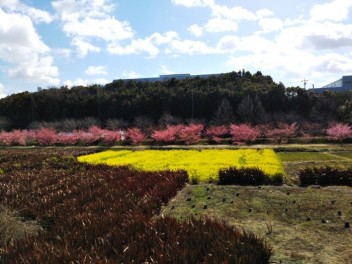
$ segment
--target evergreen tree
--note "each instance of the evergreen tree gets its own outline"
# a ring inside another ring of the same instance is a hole
[[[225,98],[223,98],[218,108],[214,114],[210,122],[213,125],[227,125],[235,121],[235,118],[233,109],[229,101]]]

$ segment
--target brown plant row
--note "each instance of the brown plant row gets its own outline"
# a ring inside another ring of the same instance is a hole
[[[39,235],[0,245],[0,263],[173,263],[268,263],[272,253],[271,248],[251,233],[247,234],[225,224],[208,220],[192,219],[182,223],[172,218],[156,217],[162,205],[167,203],[187,183],[188,177],[185,171],[138,172],[126,167],[111,167],[103,165],[95,166],[76,162],[75,156],[86,153],[86,150],[56,150],[50,149],[22,150],[6,149],[0,151],[0,204],[8,208],[19,211],[24,220],[37,220],[43,228]]]

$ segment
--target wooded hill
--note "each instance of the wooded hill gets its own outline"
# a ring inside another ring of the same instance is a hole
[[[0,100],[0,129],[28,128],[38,126],[44,122],[56,122],[70,124],[77,127],[77,120],[86,121],[88,127],[95,123],[103,127],[109,127],[113,129],[119,126],[137,125],[168,124],[198,120],[206,124],[227,124],[231,122],[246,122],[254,124],[285,122],[310,122],[325,123],[333,121],[339,121],[348,122],[352,121],[352,97],[350,93],[338,93],[326,92],[319,95],[297,87],[286,88],[282,83],[276,84],[270,76],[265,76],[259,71],[254,74],[244,71],[232,72],[206,78],[191,78],[183,80],[172,79],[158,82],[145,82],[117,80],[103,86],[99,85],[92,85],[88,87],[78,86],[71,88],[64,87],[47,89],[33,93],[25,92],[11,95]]]

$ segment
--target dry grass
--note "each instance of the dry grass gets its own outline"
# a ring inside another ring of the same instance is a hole
[[[260,188],[254,187],[224,186],[205,184],[203,185],[189,185],[178,194],[178,196],[161,212],[166,215],[170,215],[182,220],[192,216],[201,217],[209,217],[219,219],[223,219],[231,224],[245,229],[265,238],[274,249],[275,255],[273,261],[285,263],[325,263],[330,264],[351,263],[352,255],[350,248],[352,241],[352,229],[343,228],[346,221],[352,222],[352,188],[346,187],[305,188],[282,186],[284,187],[272,187],[264,186]],[[203,209],[206,203],[208,209]],[[323,218],[328,223],[322,223]],[[337,215],[340,210],[342,215]],[[310,221],[306,221],[309,216]]]
[[[0,205],[0,247],[10,243],[10,244],[17,240],[20,240],[27,237],[32,236],[36,236],[41,229],[39,225],[36,221],[26,221],[23,218],[19,217],[17,213],[6,208]]]

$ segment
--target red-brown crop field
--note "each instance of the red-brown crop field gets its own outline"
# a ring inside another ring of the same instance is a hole
[[[186,184],[188,177],[186,171],[140,172],[127,167],[111,167],[103,165],[93,165],[78,163],[75,157],[94,151],[87,149],[4,149],[0,150],[0,206],[18,212],[18,217],[22,222],[35,221],[40,226],[39,233],[19,239],[0,240],[0,263],[179,263],[268,263],[272,253],[271,248],[262,240],[250,233],[243,233],[225,224],[209,220],[190,219],[184,222],[158,215],[161,207],[177,194]]]

